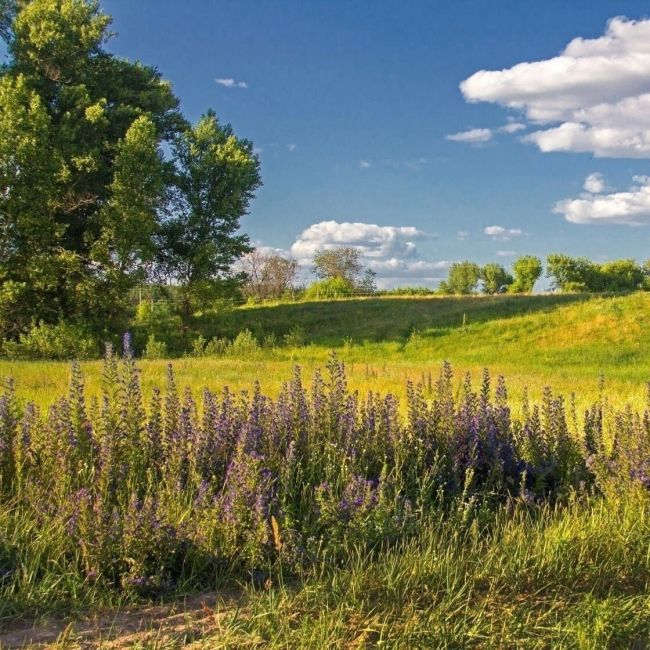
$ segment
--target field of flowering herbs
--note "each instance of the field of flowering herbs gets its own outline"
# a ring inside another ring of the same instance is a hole
[[[82,373],[73,365],[69,392],[43,413],[31,403],[20,404],[8,382],[0,404],[0,615],[88,604],[100,596],[139,599],[210,588],[230,579],[270,585],[279,576],[305,576],[312,568],[343,564],[351,548],[380,554],[419,534],[427,521],[447,519],[460,529],[480,526],[497,510],[513,511],[650,489],[650,414],[615,408],[604,395],[583,414],[547,389],[540,404],[524,403],[522,420],[512,418],[504,378],[492,382],[487,370],[477,385],[455,379],[451,367],[445,363],[434,386],[408,385],[402,406],[394,395],[362,394],[348,390],[344,366],[335,357],[305,385],[297,367],[274,401],[264,396],[256,385],[249,393],[204,390],[201,396],[178,393],[171,365],[166,387],[143,404],[139,372],[126,337],[121,359],[109,349],[104,361],[102,398],[85,399]]]

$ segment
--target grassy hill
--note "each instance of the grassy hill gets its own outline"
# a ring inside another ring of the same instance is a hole
[[[165,550],[178,531],[198,531],[183,551],[210,548],[182,561],[190,577],[175,584],[171,595],[183,597],[186,591],[217,589],[209,607],[203,594],[186,612],[147,624],[144,618],[151,608],[133,613],[138,639],[131,633],[113,647],[179,647],[191,638],[195,648],[238,647],[547,647],[570,648],[643,647],[650,633],[649,499],[647,489],[628,484],[630,473],[622,470],[619,482],[604,483],[602,493],[569,489],[556,500],[536,500],[524,490],[501,500],[488,482],[482,492],[459,490],[453,499],[420,511],[436,484],[418,480],[417,521],[399,542],[382,533],[382,546],[361,535],[379,514],[360,516],[363,526],[337,539],[348,524],[327,525],[320,540],[335,540],[336,555],[324,555],[298,575],[279,563],[248,574],[230,567],[208,579],[221,535],[230,520],[200,519],[218,512],[212,500],[204,510],[197,485],[185,489],[172,471],[185,471],[183,462],[164,464],[156,481],[153,466],[143,471],[141,443],[122,436],[132,426],[141,411],[119,403],[106,411],[126,418],[114,448],[130,460],[113,465],[131,478],[117,483],[122,520],[131,527],[118,550],[131,562],[149,562],[145,547]],[[537,403],[546,384],[568,396],[575,391],[576,423],[589,403],[598,398],[600,374],[607,376],[605,419],[619,423],[630,449],[641,435],[629,436],[621,413],[626,402],[642,411],[650,373],[650,293],[615,296],[560,296],[441,298],[389,298],[243,307],[224,314],[202,316],[205,334],[233,338],[248,328],[259,341],[275,337],[276,345],[242,347],[221,357],[187,357],[173,360],[178,388],[190,387],[199,402],[202,387],[248,389],[259,378],[263,393],[273,396],[298,363],[307,379],[334,352],[346,362],[350,388],[403,394],[406,380],[424,381],[426,393],[444,359],[453,362],[458,386],[465,370],[478,375],[483,367],[505,375],[516,418],[525,388]],[[42,445],[36,457],[58,489],[38,491],[41,473],[23,497],[0,502],[0,565],[26,567],[0,601],[0,614],[84,611],[139,603],[137,595],[124,595],[114,583],[95,583],[70,549],[69,528],[81,493],[68,488],[57,451],[66,443],[71,464],[81,451],[77,435],[60,434],[56,409],[49,424],[29,434]],[[0,375],[15,377],[20,397],[34,399],[45,407],[64,393],[70,370],[68,363],[0,361]],[[325,467],[339,481],[357,459],[344,437],[324,438],[333,427],[314,424],[313,463],[294,475],[308,478],[313,468]],[[176,528],[160,527],[158,518],[146,519],[128,491],[139,481],[153,492],[161,512]],[[59,648],[83,637],[84,619],[57,632],[60,618],[44,623],[39,638],[59,639]],[[168,360],[140,361],[145,397],[164,383]],[[98,395],[101,387],[101,362],[83,363],[87,395]],[[272,522],[273,544],[278,553],[295,538],[289,524]],[[238,471],[253,486],[260,456],[249,455]],[[331,483],[302,484],[285,495],[325,494]],[[0,635],[0,646],[9,638],[29,638],[35,622],[29,618],[13,637]],[[231,485],[223,476],[213,475],[214,499]],[[367,451],[390,435],[367,439],[358,463],[367,463]],[[117,525],[98,535],[91,525],[83,534],[93,541],[103,534],[109,544]],[[386,477],[409,475],[410,460],[387,471]],[[252,506],[239,505],[237,525],[246,526]],[[373,460],[380,468],[396,455],[385,450]],[[347,484],[372,489],[372,481],[359,483],[355,468]],[[49,505],[59,494],[73,494],[58,510]],[[566,447],[550,442],[560,468]],[[273,442],[281,417],[267,419]],[[549,429],[550,441],[564,440],[562,428]],[[276,452],[277,467],[286,468],[288,453]],[[348,503],[345,491],[333,497],[336,508]],[[103,483],[98,476],[87,474],[97,494]],[[157,542],[150,532],[172,530]],[[94,634],[104,640],[109,623]],[[277,481],[295,474],[277,471]],[[176,422],[185,408],[176,403]],[[43,513],[56,513],[44,526]],[[383,522],[396,521],[390,510]],[[272,540],[260,536],[260,548]],[[104,617],[116,621],[116,609]],[[264,447],[272,455],[276,442]],[[120,400],[129,390],[114,393]]]
[[[307,376],[324,363],[333,350],[349,365],[351,385],[359,389],[402,392],[407,379],[428,381],[443,360],[449,360],[459,372],[479,372],[484,367],[506,376],[515,400],[527,386],[534,396],[547,384],[564,393],[575,391],[587,399],[596,393],[600,374],[605,375],[611,395],[637,402],[645,400],[645,385],[650,376],[650,294],[641,293],[617,296],[567,295],[424,298],[420,297],[361,299],[242,307],[223,314],[204,314],[201,325],[207,336],[233,337],[248,328],[260,341],[273,334],[278,345],[223,357],[187,357],[173,360],[179,384],[193,387],[229,385],[235,388],[249,388],[255,379],[261,380],[263,389],[272,395],[290,375],[292,365],[299,364]],[[0,361],[0,375],[16,377],[20,394],[46,404],[60,394],[69,372],[67,363]],[[146,390],[163,382],[168,361],[142,361]],[[83,363],[91,395],[98,390],[101,363]],[[289,346],[282,338],[291,332],[297,333]]]

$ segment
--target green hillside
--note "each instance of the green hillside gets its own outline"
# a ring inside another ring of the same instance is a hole
[[[505,375],[516,398],[527,386],[535,395],[545,384],[565,393],[576,391],[589,399],[597,391],[599,376],[604,373],[612,395],[637,402],[645,398],[645,384],[650,378],[650,294],[641,293],[617,296],[557,295],[542,296],[443,298],[380,298],[243,307],[222,315],[202,315],[201,325],[206,337],[216,336],[233,338],[247,328],[261,341],[273,334],[275,346],[235,353],[222,357],[186,357],[172,360],[179,383],[193,387],[229,385],[234,388],[248,388],[259,378],[265,391],[273,394],[290,375],[292,365],[299,364],[308,377],[334,350],[348,364],[352,387],[402,393],[406,379],[429,381],[442,361],[449,360],[457,370],[479,372],[484,367]],[[47,404],[60,394],[69,372],[69,363],[0,361],[0,375],[16,377],[20,395]],[[140,361],[145,380],[145,391],[164,382],[167,360]],[[98,391],[101,366],[99,362],[83,363],[91,395]],[[283,337],[290,332],[298,333],[288,345]]]

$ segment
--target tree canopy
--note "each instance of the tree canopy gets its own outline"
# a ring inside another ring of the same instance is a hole
[[[440,287],[441,293],[459,294],[464,295],[474,293],[481,277],[481,268],[476,264],[470,261],[454,262],[449,268],[448,277],[446,281],[441,282]]]
[[[0,279],[2,283],[0,315],[9,309],[14,315],[12,322],[0,322],[0,334],[7,336],[36,320],[55,322],[61,319],[91,323],[99,328],[114,329],[123,320],[128,289],[147,276],[164,276],[186,287],[229,276],[233,261],[248,250],[246,235],[237,234],[239,223],[260,184],[259,163],[250,142],[237,138],[230,127],[221,125],[211,110],[193,127],[185,120],[170,86],[155,68],[115,57],[104,49],[111,21],[95,0],[0,0],[0,34],[8,44],[8,61],[0,70]]]
[[[547,275],[551,278],[555,288],[566,292],[570,291],[601,292],[632,291],[640,288],[644,285],[646,274],[645,268],[641,266],[633,259],[616,260],[600,264],[583,257],[573,257],[562,254],[552,254],[547,257]]]
[[[376,274],[371,269],[365,268],[361,262],[361,251],[353,247],[336,247],[338,248],[326,249],[317,251],[313,258],[312,270],[315,276],[323,281],[336,280],[340,281],[340,286],[348,285],[348,292],[358,291],[356,292],[372,293],[375,289],[375,280]]]
[[[513,280],[512,275],[507,272],[501,264],[491,263],[482,267],[480,276],[483,284],[483,292],[487,294],[503,293],[512,284]]]
[[[535,284],[541,275],[543,270],[542,263],[538,257],[530,255],[526,255],[520,257],[513,262],[513,267],[514,280],[508,290],[513,293],[532,293],[534,288]]]

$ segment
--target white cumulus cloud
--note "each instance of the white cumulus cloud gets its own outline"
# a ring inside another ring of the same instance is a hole
[[[349,246],[359,249],[364,257],[386,259],[391,257],[406,258],[414,256],[416,252],[416,241],[421,241],[429,237],[426,233],[412,226],[381,226],[374,224],[354,222],[323,221],[310,226],[302,232],[291,247],[292,254],[298,258],[311,258],[317,250]]]
[[[574,199],[567,199],[557,202],[553,210],[556,214],[562,214],[567,221],[578,224],[620,224],[632,226],[650,224],[650,176],[635,176],[633,185],[626,191],[587,195]]]
[[[317,251],[342,247],[353,247],[360,251],[362,263],[377,273],[381,286],[388,286],[401,278],[411,278],[419,281],[434,282],[445,277],[450,263],[446,261],[432,261],[420,259],[417,250],[417,243],[434,237],[412,226],[382,226],[375,224],[359,222],[349,222],[323,221],[310,226],[301,233],[291,247],[290,253],[305,266],[309,265]]]
[[[592,194],[597,194],[605,191],[606,187],[604,179],[602,173],[593,173],[586,177],[583,187],[586,191]]]
[[[509,123],[499,128],[500,132],[511,134],[527,129],[526,125],[520,122],[509,122]]]
[[[524,234],[521,229],[509,229],[496,225],[485,227],[483,230],[484,234],[491,237],[493,240],[507,241],[514,237],[520,236]]]
[[[476,128],[448,135],[445,138],[450,141],[474,144],[487,142],[491,140],[493,135],[491,129],[485,128]]]
[[[237,81],[231,78],[216,78],[215,81],[218,84],[228,88],[247,88],[248,84],[244,81]]]
[[[365,160],[361,160],[359,163],[359,167],[362,169],[366,169],[371,167],[371,163]]]
[[[417,277],[429,280],[434,279],[442,279],[446,276],[451,262],[447,261],[433,261],[418,260],[412,261],[393,258],[386,260],[371,260],[367,266],[381,276],[385,276],[393,278],[402,277]]]
[[[616,157],[643,158],[650,157],[650,19],[634,20],[618,17],[610,20],[603,36],[592,39],[574,38],[559,55],[542,61],[523,62],[504,70],[480,70],[461,83],[461,90],[467,101],[496,103],[519,111],[540,128],[524,138],[525,142],[533,143],[543,151],[589,152],[598,157]]]

